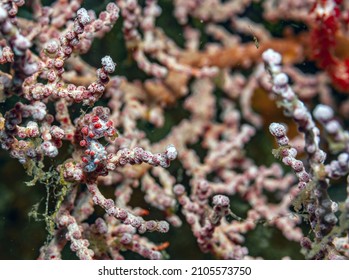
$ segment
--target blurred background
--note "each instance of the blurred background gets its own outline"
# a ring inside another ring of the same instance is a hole
[[[24,183],[31,180],[17,160],[10,158],[6,151],[0,149],[0,259],[34,259],[38,257],[40,248],[46,240],[47,236],[46,225],[44,221],[37,221],[28,214],[36,207],[40,210],[44,206],[47,193],[46,186],[38,184],[30,187]],[[147,76],[139,70],[128,54],[125,45],[122,33],[122,18],[103,39],[95,39],[92,49],[83,58],[93,66],[98,67],[101,59],[104,55],[110,55],[118,65],[115,74],[126,77],[130,80],[137,79],[143,80]],[[287,255],[294,259],[303,259],[299,244],[286,240],[278,230],[267,226],[261,222],[254,231],[247,233],[245,244],[252,256],[260,256],[267,259],[279,259]],[[150,239],[157,242],[169,241],[170,245],[166,251],[171,259],[212,259],[211,255],[202,253],[199,249],[189,227],[184,223],[180,229],[171,229],[169,233],[164,235],[152,233]],[[275,145],[274,141],[267,131],[267,127],[263,127],[247,146],[247,153],[258,164],[269,165],[277,160],[272,156],[271,149]],[[240,17],[246,16],[257,23],[262,23],[275,37],[282,36],[285,29],[291,27],[296,33],[306,29],[303,23],[286,21],[274,22],[264,22],[261,15],[263,11],[261,3],[253,3]],[[189,114],[181,106],[183,100],[179,100],[173,107],[166,111],[166,122],[164,128],[156,129],[147,123],[140,122],[139,127],[143,129],[151,140],[155,142],[167,134],[171,127]],[[160,0],[159,3],[162,8],[162,13],[156,23],[180,46],[184,45],[182,29],[173,16],[173,2],[169,0]],[[288,123],[290,133],[295,133],[295,127],[269,99],[267,93],[262,92],[254,97],[253,104],[254,110],[261,114],[267,123],[274,121]],[[233,197],[231,203],[233,212],[243,217],[249,207],[238,197]],[[342,200],[345,196],[345,182],[338,182],[329,192],[334,201]],[[86,0],[82,5],[87,9],[93,9],[97,14],[103,10],[109,1],[100,1]],[[172,174],[182,179],[184,185],[190,179],[185,177],[185,172],[177,161],[169,168]],[[133,205],[140,205],[149,209],[153,216],[157,216],[156,210],[146,206],[141,191],[136,191],[132,200]],[[26,6],[20,9],[19,16],[31,19],[31,1],[27,1]],[[56,165],[69,153],[68,147],[60,150],[60,155],[54,162],[46,161],[45,166]],[[6,112],[19,98],[14,97],[4,103],[0,104],[0,113]],[[318,71],[312,63],[301,65],[302,71],[311,72]],[[205,23],[192,19],[190,24],[203,31]],[[63,258],[76,259],[69,249],[63,251]],[[210,39],[207,35],[203,35],[201,43],[203,47]],[[199,144],[193,148],[199,153],[204,153]],[[141,258],[137,255],[125,254],[125,258]],[[242,38],[247,41],[253,41],[253,36]],[[102,105],[108,102],[104,99],[95,105]],[[303,228],[305,235],[309,229],[305,223]],[[216,91],[217,98],[223,95],[220,91]],[[48,5],[53,1],[42,1],[44,5]],[[139,1],[143,6],[145,1]],[[247,76],[251,73],[245,70]],[[231,30],[227,22],[226,27]],[[76,113],[80,112],[77,106]]]

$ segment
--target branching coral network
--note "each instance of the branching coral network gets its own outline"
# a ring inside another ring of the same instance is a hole
[[[123,259],[131,255],[155,260],[176,257],[169,254],[173,241],[165,236],[179,236],[181,228],[188,227],[187,234],[197,242],[192,246],[215,259],[252,259],[266,257],[255,252],[251,236],[263,228],[274,229],[308,259],[349,259],[349,178],[345,180],[349,172],[349,133],[345,128],[349,111],[349,60],[348,45],[349,2],[340,0],[279,1],[275,0],[201,0],[147,1],[127,0],[109,1],[97,15],[100,8],[88,9],[82,0],[59,0],[52,2],[37,0],[2,0],[0,4],[0,99],[2,103],[0,118],[0,147],[20,163],[33,179],[25,184],[39,189],[46,184],[47,196],[45,207],[37,206],[30,215],[45,222],[48,237],[38,252],[38,259],[61,259],[66,246],[80,259]],[[84,56],[93,50],[93,43],[110,35],[120,35],[112,44],[125,50],[127,63],[132,63],[140,74],[138,78],[124,69],[112,53],[96,53],[101,64],[97,67],[92,66]],[[171,27],[158,24],[164,16],[180,28],[181,41],[171,36]],[[132,200],[136,191],[148,206],[135,205]],[[331,189],[342,189],[341,196],[333,198]],[[155,131],[170,127],[163,136],[157,136]],[[272,163],[265,158],[265,150],[275,157]],[[141,123],[154,127],[150,134]],[[277,257],[290,258],[286,253],[278,252]],[[279,250],[272,244],[264,250]]]

